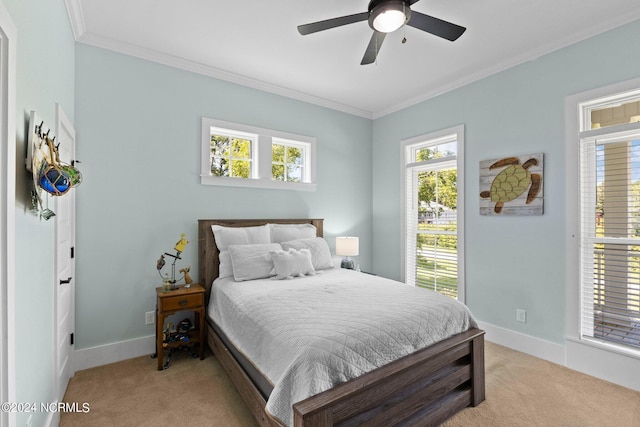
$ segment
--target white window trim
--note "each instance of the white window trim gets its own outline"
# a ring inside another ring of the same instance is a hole
[[[631,91],[640,88],[640,78],[568,96],[565,100],[565,180],[566,184],[565,195],[565,228],[566,232],[565,251],[566,266],[565,279],[566,284],[565,307],[566,365],[570,368],[637,390],[640,383],[639,358],[636,351],[628,350],[616,346],[580,338],[580,225],[578,219],[580,215],[580,172],[579,168],[580,156],[580,105],[584,105],[590,101]]]
[[[316,138],[263,128],[202,117],[201,124],[201,184],[208,185],[290,190],[307,191],[316,191]],[[227,130],[231,133],[239,133],[247,135],[257,135],[257,146],[251,148],[254,153],[252,161],[252,178],[222,177],[212,176],[210,172],[210,136],[212,127]],[[274,139],[306,146],[305,177],[308,177],[309,182],[276,181],[272,179],[271,158],[272,160],[271,145]]]
[[[464,184],[465,180],[464,143],[464,125],[459,125],[453,127],[406,139],[401,141],[401,177],[402,213],[401,217],[402,225],[402,235],[401,242],[402,246],[401,257],[402,266],[401,277],[402,282],[406,282],[407,276],[406,268],[407,256],[407,223],[406,219],[407,213],[406,186],[406,171],[409,166],[418,166],[426,162],[421,162],[415,163],[411,162],[413,150],[408,147],[426,141],[433,142],[439,139],[444,139],[454,134],[456,135],[457,143],[456,166],[457,164],[458,206],[463,208],[457,210],[458,220],[458,250],[459,256],[458,271],[458,300],[465,303],[466,299],[465,260],[464,221]],[[451,159],[442,159],[442,161],[448,162]]]

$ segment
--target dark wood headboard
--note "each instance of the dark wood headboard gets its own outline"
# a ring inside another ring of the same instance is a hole
[[[323,219],[239,219],[234,220],[216,219],[198,219],[198,282],[205,288],[207,303],[213,281],[219,276],[219,253],[211,227],[213,225],[219,225],[229,227],[247,227],[264,225],[268,223],[281,224],[313,224],[316,228],[318,237],[323,237]]]

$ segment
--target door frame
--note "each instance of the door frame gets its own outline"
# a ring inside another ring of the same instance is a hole
[[[16,48],[17,29],[4,5],[0,2],[0,81],[1,91],[7,95],[0,100],[0,170],[0,209],[0,333],[2,337],[0,341],[0,402],[16,402],[15,353],[15,226],[16,128]],[[0,411],[0,427],[14,427],[16,420],[16,414]]]

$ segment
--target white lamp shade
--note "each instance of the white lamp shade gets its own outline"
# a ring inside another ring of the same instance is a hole
[[[336,237],[336,254],[340,256],[355,256],[359,255],[359,237]]]

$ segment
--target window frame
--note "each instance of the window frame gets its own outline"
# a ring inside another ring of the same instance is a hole
[[[255,188],[278,189],[305,191],[316,191],[316,139],[312,137],[247,125],[202,117],[201,124],[201,172],[200,176],[202,185],[227,186]],[[248,136],[255,137],[255,145],[251,150],[252,174],[251,178],[245,178],[226,176],[215,176],[211,174],[210,153],[210,140],[213,129],[227,132],[233,135],[241,135],[244,139]],[[272,143],[274,141],[288,141],[305,147],[306,157],[304,161],[307,171],[305,175],[307,182],[280,181],[272,179]]]
[[[594,256],[594,252],[592,248],[595,243],[602,243],[612,246],[619,246],[640,245],[640,240],[624,237],[599,236],[595,229],[596,209],[596,198],[591,193],[591,186],[583,187],[588,183],[592,185],[596,182],[598,176],[596,151],[598,146],[605,146],[610,143],[620,143],[640,138],[640,123],[635,122],[626,124],[613,125],[595,129],[591,129],[591,112],[595,109],[607,108],[616,104],[616,96],[592,100],[579,104],[580,114],[579,144],[580,158],[580,221],[581,225],[580,266],[580,323],[579,338],[584,341],[590,341],[602,345],[607,345],[628,351],[636,351],[640,356],[640,349],[626,345],[619,340],[606,340],[597,336],[595,332],[595,309],[593,284],[594,280],[592,268]],[[628,100],[640,100],[640,90],[620,95],[618,100],[623,103]],[[617,288],[618,284],[611,284],[612,288]]]
[[[296,148],[300,149],[303,154],[302,159],[302,175],[301,173],[303,183],[311,181],[310,174],[309,157],[310,157],[308,153],[310,148],[310,144],[303,142],[288,139],[273,137],[271,144],[272,150],[274,145],[281,145],[285,147],[285,161],[283,164],[286,170],[286,148],[289,147]],[[286,179],[283,181],[273,179],[273,172],[272,174],[272,180],[280,182],[296,182],[294,181],[287,181]],[[275,164],[272,159],[272,166]]]
[[[464,143],[464,124],[406,139],[401,141],[401,148],[402,152],[401,159],[401,164],[402,223],[402,279],[406,284],[408,280],[408,234],[409,230],[408,217],[408,182],[407,174],[409,170],[414,168],[433,167],[443,168],[448,166],[455,165],[457,173],[457,244],[458,248],[457,273],[457,288],[458,300],[464,303],[466,301],[465,258],[464,202],[465,198]],[[437,145],[450,140],[455,140],[457,144],[455,160],[449,157],[417,162],[415,160],[416,153],[423,147]]]
[[[580,183],[581,179],[580,164],[580,140],[586,138],[593,138],[615,132],[627,132],[633,129],[640,129],[640,122],[595,129],[583,130],[590,126],[590,114],[585,114],[595,108],[609,107],[617,99],[624,100],[623,94],[640,93],[640,78],[567,96],[565,100],[565,155],[566,204],[565,219],[567,237],[565,248],[566,266],[565,279],[567,284],[565,292],[566,302],[565,330],[566,342],[566,363],[568,367],[607,379],[620,384],[629,384],[629,369],[635,369],[634,361],[640,360],[640,352],[634,349],[592,339],[586,339],[581,336],[582,295],[581,276],[581,243],[582,239],[580,222],[582,205]],[[608,366],[616,366],[605,373],[599,368],[606,359]]]

